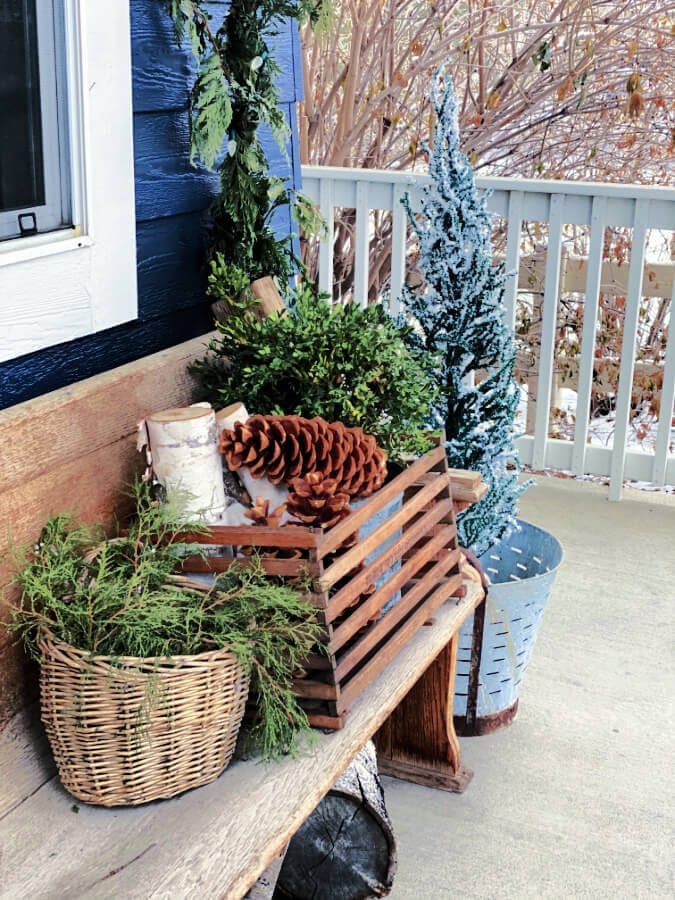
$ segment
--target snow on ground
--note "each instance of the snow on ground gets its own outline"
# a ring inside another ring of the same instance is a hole
[[[646,403],[643,409],[632,420],[627,439],[627,449],[654,453],[658,426],[658,418],[651,414]],[[571,389],[563,388],[557,392],[557,406],[551,435],[559,439],[573,441],[574,435],[577,400],[577,393]],[[589,442],[597,446],[612,447],[615,427],[615,411],[611,410],[606,415],[596,416],[589,422]],[[627,481],[626,486],[634,489],[675,494],[675,484],[656,485],[649,482],[637,481]],[[524,433],[527,408],[527,389],[522,387],[522,398],[516,417],[516,427]],[[578,480],[586,480],[608,484],[610,479],[604,476],[588,475],[574,476],[571,472],[563,471],[560,475]],[[670,452],[675,454],[675,415],[671,419]]]

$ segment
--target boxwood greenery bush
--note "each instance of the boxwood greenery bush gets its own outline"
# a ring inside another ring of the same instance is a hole
[[[333,306],[306,286],[297,289],[290,309],[259,321],[250,307],[241,307],[217,326],[219,333],[210,343],[208,356],[194,364],[191,370],[201,379],[209,399],[217,409],[242,400],[252,415],[276,413],[321,416],[329,421],[342,421],[345,425],[362,427],[366,433],[373,434],[392,460],[428,449],[426,433],[436,395],[435,356],[414,343],[410,326],[392,318],[380,304],[363,308],[351,304]]]

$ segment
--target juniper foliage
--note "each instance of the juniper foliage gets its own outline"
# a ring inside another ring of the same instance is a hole
[[[145,486],[137,485],[137,516],[128,529],[111,539],[100,528],[87,526],[64,514],[48,519],[35,546],[20,559],[14,582],[20,587],[20,601],[13,606],[12,629],[20,634],[30,652],[39,659],[36,641],[38,629],[45,628],[58,640],[85,651],[115,659],[127,656],[148,658],[195,654],[219,648],[231,650],[251,674],[252,693],[258,700],[252,732],[255,743],[266,759],[296,749],[298,734],[308,731],[307,719],[291,691],[292,680],[321,636],[314,608],[305,597],[305,586],[292,587],[266,575],[259,565],[228,570],[210,587],[173,574],[187,547],[178,539],[181,529],[193,526],[174,517],[170,508],[153,503]]]
[[[471,164],[459,148],[458,110],[452,84],[437,73],[432,87],[432,101],[437,118],[429,166],[432,182],[424,191],[421,214],[413,212],[408,196],[404,200],[408,218],[419,242],[420,264],[427,285],[423,291],[415,293],[409,286],[404,287],[403,305],[417,323],[424,347],[440,355],[438,374],[440,392],[434,406],[434,425],[446,431],[446,449],[449,466],[480,471],[490,490],[483,499],[458,515],[459,542],[480,554],[515,525],[517,501],[525,486],[518,486],[518,458],[513,442],[513,424],[520,394],[513,376],[515,350],[511,333],[506,324],[503,298],[507,276],[502,265],[492,265],[491,220],[485,197],[477,194]]]

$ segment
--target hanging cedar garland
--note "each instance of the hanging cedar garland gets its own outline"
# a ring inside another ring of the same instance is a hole
[[[196,78],[190,94],[190,162],[198,158],[206,167],[219,170],[220,189],[212,204],[209,258],[211,266],[210,293],[219,298],[243,275],[244,282],[275,275],[284,290],[297,265],[291,236],[279,237],[271,221],[278,208],[289,206],[299,224],[313,230],[318,226],[317,215],[305,197],[287,186],[284,179],[269,173],[269,162],[260,139],[260,124],[267,125],[284,153],[290,132],[274,80],[279,71],[271,45],[286,18],[315,23],[328,12],[329,0],[232,0],[222,21],[213,21],[214,14],[205,0],[164,0],[164,4],[173,21],[178,42],[188,41],[196,61]]]
[[[329,423],[320,417],[306,418],[299,416],[256,415],[248,418],[246,422],[236,422],[232,429],[225,429],[220,436],[219,450],[225,457],[229,468],[235,472],[245,466],[255,478],[265,476],[274,484],[289,484],[298,477],[316,472],[337,482],[337,489],[352,498],[368,496],[383,485],[387,473],[386,455],[371,435],[367,435],[358,427],[348,428],[342,422]]]

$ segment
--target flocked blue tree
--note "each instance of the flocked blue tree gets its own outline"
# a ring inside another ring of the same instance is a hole
[[[424,192],[421,214],[414,214],[407,198],[403,201],[419,243],[420,264],[427,287],[416,292],[405,286],[403,304],[419,325],[425,346],[439,354],[440,397],[435,409],[436,427],[445,428],[447,457],[450,466],[480,471],[489,488],[484,498],[458,515],[459,542],[479,555],[514,526],[517,514],[517,500],[525,486],[517,484],[519,467],[513,440],[513,425],[520,392],[513,376],[515,352],[511,332],[505,321],[504,290],[507,276],[502,265],[494,265],[491,241],[491,214],[487,211],[485,195],[477,194],[472,167],[460,149],[456,98],[451,84],[438,72],[432,87],[432,100],[437,116],[433,149],[430,153],[431,184]]]

